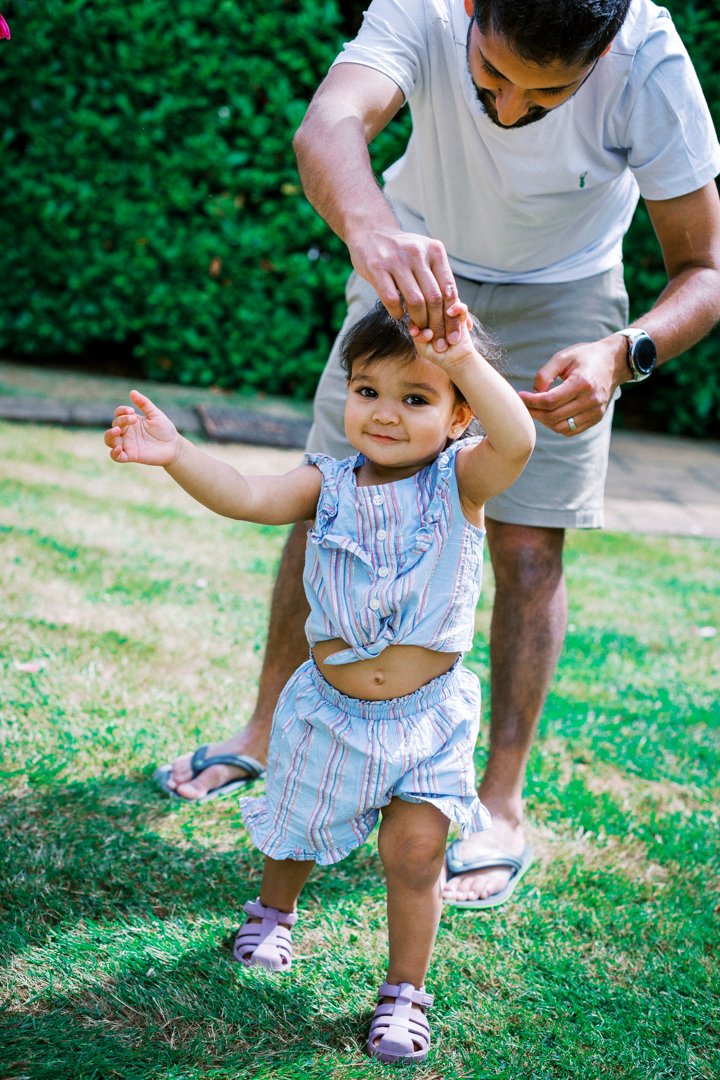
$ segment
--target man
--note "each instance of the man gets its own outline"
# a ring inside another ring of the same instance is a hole
[[[312,204],[347,245],[355,271],[348,284],[348,326],[363,314],[377,294],[394,317],[407,312],[443,349],[458,327],[444,314],[457,293],[499,337],[509,353],[512,380],[537,423],[537,450],[517,484],[487,506],[487,535],[497,585],[491,632],[491,716],[489,757],[478,793],[493,815],[493,829],[451,847],[445,901],[473,907],[492,907],[508,898],[531,859],[522,827],[522,791],[527,758],[564,638],[567,610],[561,556],[566,527],[600,527],[613,402],[620,385],[645,376],[701,339],[720,318],[720,210],[714,178],[720,167],[720,151],[694,71],[667,12],[645,0],[441,0],[373,0],[356,41],[348,44],[318,89],[294,142],[304,188]],[[166,769],[169,789],[188,800],[222,788],[244,774],[234,754],[264,755],[271,714],[279,688],[306,652],[301,571],[305,532],[297,528],[288,542],[275,591],[268,649],[255,716],[246,731],[209,750],[219,763],[202,770],[186,755]],[[669,282],[651,309],[628,329],[620,250],[640,193],[646,202],[664,257]],[[342,432],[343,383],[334,350],[318,389],[310,449],[346,455]],[[374,180],[367,147],[407,100],[414,127],[405,155],[385,173],[384,194]]]

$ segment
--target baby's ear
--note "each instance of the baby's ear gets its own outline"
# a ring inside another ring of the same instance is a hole
[[[459,402],[456,407],[455,415],[450,434],[453,439],[459,438],[474,418],[474,414],[471,408],[467,402]]]

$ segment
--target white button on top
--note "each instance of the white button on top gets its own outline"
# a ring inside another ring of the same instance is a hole
[[[372,501],[375,506],[382,506],[384,503],[384,499],[380,494],[373,496]]]
[[[388,568],[383,566],[379,568],[378,573],[378,577],[379,575],[382,579],[388,576],[389,572]]]
[[[375,611],[379,610],[380,606],[380,600],[376,599],[371,600],[369,605],[371,610]]]
[[[387,531],[383,529],[379,529],[376,535],[378,540],[383,541],[387,538]]]

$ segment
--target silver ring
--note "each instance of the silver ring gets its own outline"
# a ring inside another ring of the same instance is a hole
[[[577,430],[577,426],[574,418],[570,416],[567,420],[568,426],[571,432],[575,432]]]

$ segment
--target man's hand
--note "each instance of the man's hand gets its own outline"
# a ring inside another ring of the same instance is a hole
[[[349,236],[348,245],[353,264],[358,273],[371,284],[390,314],[398,320],[407,313],[415,326],[425,333],[423,340],[433,340],[435,351],[440,352],[460,341],[461,317],[453,313],[458,297],[456,284],[443,244],[426,236],[398,231],[377,230],[364,233],[356,242]]]
[[[114,461],[122,463],[130,462],[162,466],[171,465],[177,456],[181,438],[173,422],[145,396],[136,390],[130,392],[131,401],[142,411],[142,417],[130,406],[120,406],[115,410],[113,426],[105,432],[104,441],[106,446],[110,448],[110,456]]]
[[[535,375],[533,391],[521,391],[519,395],[526,405],[532,417],[550,429],[568,437],[590,428],[601,420],[618,385],[628,380],[629,374],[626,359],[626,340],[619,335],[612,335],[597,342],[577,344],[557,352]],[[556,379],[562,380],[561,384],[552,386]]]

